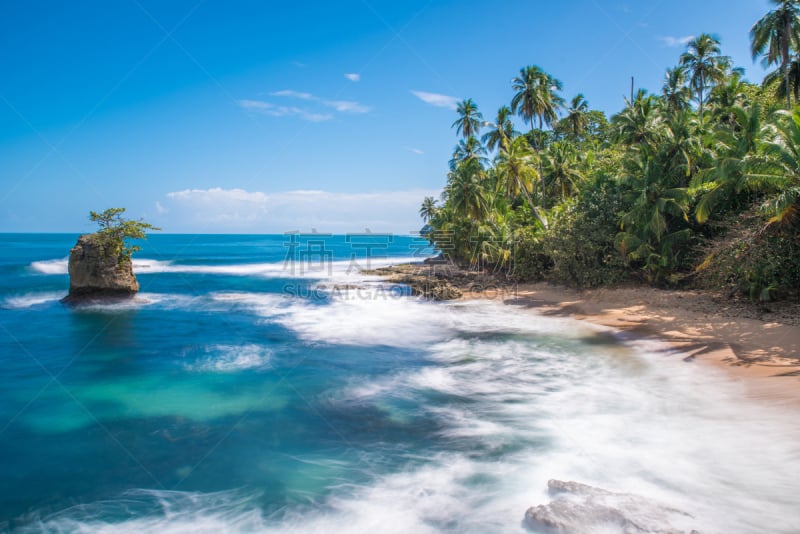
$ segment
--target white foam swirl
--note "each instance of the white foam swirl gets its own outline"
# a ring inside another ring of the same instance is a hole
[[[66,295],[62,292],[40,292],[38,293],[30,293],[19,295],[6,297],[3,301],[2,307],[10,309],[24,309],[47,303],[58,301]]]
[[[188,366],[190,370],[210,372],[234,372],[249,369],[261,369],[268,368],[272,353],[271,349],[255,344],[248,344],[244,345],[216,345],[206,348],[205,357]]]
[[[361,269],[372,269],[402,263],[421,260],[421,258],[402,257],[400,258],[373,258],[368,261],[364,259],[323,262],[323,264],[295,262],[280,262],[225,264],[184,264],[171,261],[140,258],[133,259],[133,270],[138,275],[163,273],[204,274],[238,276],[251,276],[273,278],[324,279],[336,280],[359,279],[377,279],[377,277],[366,277],[360,274]],[[68,273],[68,258],[33,261],[29,267],[36,273],[49,275],[62,275]]]
[[[46,260],[34,261],[29,265],[32,270],[41,274],[54,275],[68,274],[68,258]]]

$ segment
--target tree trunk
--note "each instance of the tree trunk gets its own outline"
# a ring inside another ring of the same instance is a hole
[[[704,82],[704,78],[701,74],[700,78],[699,97],[699,104],[700,122],[701,126],[703,123],[704,116],[703,113],[703,104]]]
[[[534,202],[530,194],[521,182],[519,182],[520,187],[524,194],[531,207],[533,215],[539,220],[543,227],[547,228],[548,225],[546,220],[543,215],[539,213],[539,211]]]
[[[541,136],[537,140],[537,150],[539,158],[539,165],[540,177],[542,189],[542,208],[546,210],[546,187],[541,158]],[[542,123],[542,118],[540,115],[539,120],[539,133],[541,134],[543,124]]]
[[[787,109],[791,110],[791,96],[789,74],[788,64],[785,61],[783,67],[784,75],[784,82],[786,94],[787,102]]]
[[[525,197],[528,202],[533,210],[537,209],[533,200],[522,181],[515,177],[515,181],[517,182],[517,185],[524,194]]]
[[[781,45],[782,49],[782,57],[783,63],[782,67],[787,101],[787,109],[791,110],[791,99],[789,75],[789,44],[790,46],[789,37],[791,28],[789,20],[787,19],[784,25],[784,34]]]

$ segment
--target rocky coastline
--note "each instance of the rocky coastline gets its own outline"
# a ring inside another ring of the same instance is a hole
[[[382,277],[385,281],[394,284],[401,284],[409,286],[413,295],[436,301],[443,301],[459,299],[469,295],[489,291],[499,291],[508,290],[514,287],[514,282],[503,274],[474,269],[448,260],[440,256],[417,263],[409,263],[362,271],[363,274]]]

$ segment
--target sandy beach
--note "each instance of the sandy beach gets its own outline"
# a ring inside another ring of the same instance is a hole
[[[502,298],[505,303],[528,306],[545,315],[567,316],[632,333],[638,336],[663,340],[676,348],[675,357],[683,358],[688,363],[713,364],[721,367],[746,383],[752,397],[800,405],[800,316],[797,305],[790,303],[770,303],[766,305],[732,301],[721,295],[689,290],[662,290],[646,287],[624,287],[609,289],[577,290],[545,283],[511,285],[502,289],[475,292],[465,291],[462,298]]]

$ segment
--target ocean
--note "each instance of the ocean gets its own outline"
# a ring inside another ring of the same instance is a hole
[[[746,398],[745,386],[719,370],[688,362],[661,343],[621,336],[611,330],[492,299],[438,303],[424,301],[359,270],[426,258],[434,253],[421,238],[375,234],[199,235],[153,235],[143,243],[134,265],[142,290],[132,301],[71,307],[58,302],[68,291],[67,256],[77,234],[3,234],[0,243],[0,530],[15,532],[150,532],[203,533],[286,532],[477,533],[530,532],[522,522],[529,506],[548,503],[547,480],[572,480],[607,490],[638,495],[684,512],[676,527],[706,533],[800,532],[800,428],[795,411]],[[582,532],[619,532],[613,525],[587,524]]]

